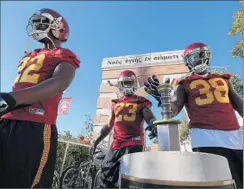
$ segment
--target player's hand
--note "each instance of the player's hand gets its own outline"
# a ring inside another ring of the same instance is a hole
[[[15,108],[16,106],[16,102],[15,100],[10,94],[6,93],[0,93],[0,117],[5,114],[9,112]]]
[[[147,126],[145,130],[147,131],[151,131],[150,132],[148,136],[150,140],[155,138],[156,136],[157,138],[157,126],[155,125],[150,125],[148,126]]]
[[[157,88],[159,85],[160,84],[159,81],[155,75],[151,76],[153,77],[148,77],[147,81],[144,82],[144,89],[148,94],[152,96],[159,102],[159,106],[161,105],[160,96],[159,92],[158,92]]]
[[[144,90],[149,94],[155,98],[158,102],[158,106],[161,106],[161,99],[160,101],[161,96],[158,91],[157,88],[160,84],[159,81],[155,75],[151,76],[153,77],[148,77],[148,79],[145,83],[144,81]],[[165,82],[166,84],[170,84],[170,79],[168,78],[166,78]]]
[[[90,155],[89,153],[90,157],[93,157],[94,154],[98,145],[98,142],[96,141],[95,140],[90,149]]]

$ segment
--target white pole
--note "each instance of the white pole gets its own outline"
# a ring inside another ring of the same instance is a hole
[[[64,155],[62,164],[60,172],[60,176],[62,174],[65,162],[66,158],[69,145],[69,143],[66,143],[66,147]]]
[[[182,110],[183,110],[183,113],[185,117],[184,117],[186,122],[189,123],[190,120],[187,112],[185,106],[184,106]]]

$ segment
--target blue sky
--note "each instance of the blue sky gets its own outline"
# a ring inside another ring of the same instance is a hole
[[[235,43],[238,37],[229,37],[227,34],[232,21],[232,15],[240,7],[237,1],[202,2],[198,1],[180,2],[153,2],[149,1],[139,2],[65,2],[57,1],[53,2],[43,1],[24,2],[16,1],[13,2],[1,1],[1,91],[6,92],[10,91],[14,80],[16,76],[16,69],[19,61],[23,55],[24,47],[28,39],[25,29],[29,16],[37,10],[43,8],[50,8],[60,12],[70,25],[70,39],[64,46],[75,52],[81,61],[81,65],[72,84],[64,95],[73,98],[69,115],[59,117],[57,123],[60,131],[69,130],[75,135],[80,133],[83,126],[85,114],[89,114],[93,117],[95,113],[97,98],[99,94],[99,87],[101,80],[101,62],[103,58],[117,56],[176,50],[184,49],[189,43],[200,41],[206,43],[211,48],[213,56],[212,61],[212,66],[230,66],[230,71],[239,75],[242,77],[242,64],[240,59],[233,59],[230,55],[230,50]],[[30,49],[41,47],[37,42],[31,40]],[[153,110],[158,118],[160,118],[159,109],[154,106]]]

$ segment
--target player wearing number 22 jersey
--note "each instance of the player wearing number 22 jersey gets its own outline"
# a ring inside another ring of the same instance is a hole
[[[243,117],[243,100],[234,89],[230,81],[232,75],[228,74],[215,74],[207,71],[210,63],[211,53],[208,47],[202,43],[193,43],[186,48],[183,54],[185,65],[189,68],[190,72],[187,76],[179,81],[172,98],[172,109],[174,112],[174,116],[180,112],[184,106],[189,117],[189,124],[191,140],[191,144],[193,151],[203,152],[221,155],[227,158],[228,160],[231,172],[238,188],[243,188],[243,134],[236,117],[234,109]],[[158,80],[153,77],[153,81],[150,77],[146,86],[148,91],[157,96],[157,90],[153,91],[151,87],[159,84]]]
[[[56,126],[57,112],[58,105],[63,92],[69,85],[72,81],[76,70],[79,66],[79,61],[74,53],[67,49],[62,48],[60,44],[68,40],[69,29],[68,24],[60,14],[50,9],[42,9],[30,17],[28,25],[28,34],[36,40],[44,45],[44,49],[37,49],[27,54],[23,57],[18,66],[18,74],[11,93],[0,93],[0,114],[1,118],[0,125],[0,188],[30,188],[34,187],[47,188],[52,188],[52,183],[56,159],[57,141],[57,130]]]
[[[13,91],[16,91],[30,87],[35,86],[35,85],[44,81],[52,76],[54,70],[59,63],[64,61],[68,63],[76,68],[79,66],[79,62],[74,54],[70,50],[62,48],[58,48],[51,50],[41,49],[37,49],[26,55],[20,62],[18,68],[18,75],[16,79],[13,87]],[[59,101],[62,95],[62,91],[57,94],[47,99],[23,108],[16,110],[10,112],[1,117],[7,119],[22,120],[39,122],[54,125],[56,124],[57,112]]]
[[[101,170],[98,175],[97,183],[95,187],[104,188],[114,188],[119,176],[119,159],[124,155],[129,153],[140,152],[143,150],[144,142],[144,136],[143,121],[145,120],[148,124],[152,124],[155,119],[150,108],[151,106],[151,102],[144,98],[134,94],[137,88],[137,81],[135,73],[129,70],[125,70],[120,74],[118,82],[118,86],[122,95],[119,99],[112,100],[112,109],[111,116],[107,125],[102,128],[100,134],[96,140],[93,145],[93,149],[95,152],[96,147],[109,133],[114,128],[113,141],[110,148],[107,154],[102,165]]]

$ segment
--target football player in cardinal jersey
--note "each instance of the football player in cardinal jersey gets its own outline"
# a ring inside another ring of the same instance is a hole
[[[234,89],[230,81],[231,75],[229,74],[223,74],[221,75],[208,72],[208,68],[210,63],[211,53],[208,47],[202,43],[193,43],[186,48],[183,55],[185,65],[189,68],[190,72],[185,78],[180,81],[175,89],[172,99],[172,110],[174,110],[174,115],[177,115],[185,105],[185,107],[190,119],[189,126],[193,151],[200,152],[210,153],[225,156],[228,160],[232,175],[235,180],[237,187],[243,188],[243,134],[236,117],[234,109],[243,117],[243,100]],[[160,84],[155,75],[151,78],[148,78],[148,82],[145,83],[145,90],[158,100],[159,94],[156,87]]]
[[[41,9],[29,18],[27,29],[28,35],[38,42],[42,43],[44,47],[41,49],[36,49],[25,55],[19,63],[18,68],[18,74],[14,84],[12,92],[6,93],[0,93],[0,114],[1,118],[0,125],[0,188],[29,188],[34,187],[51,188],[56,159],[57,137],[56,121],[57,115],[58,104],[64,90],[69,86],[73,79],[80,62],[74,53],[67,49],[61,47],[61,43],[67,41],[69,34],[69,26],[63,17],[58,13],[50,9]]]
[[[137,79],[135,73],[129,70],[124,70],[120,75],[118,81],[118,86],[120,91],[123,95],[118,99],[112,100],[112,109],[111,116],[109,120],[107,125],[102,128],[100,133],[93,145],[93,153],[95,150],[97,145],[109,134],[112,129],[114,129],[113,141],[107,154],[102,165],[101,171],[98,176],[98,182],[101,188],[114,188],[119,176],[119,159],[124,155],[130,153],[140,152],[143,150],[144,142],[144,133],[143,124],[145,119],[147,124],[152,124],[155,118],[151,110],[151,102],[145,98],[134,94],[137,88]]]

